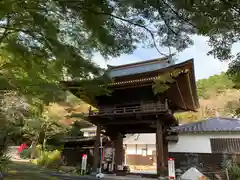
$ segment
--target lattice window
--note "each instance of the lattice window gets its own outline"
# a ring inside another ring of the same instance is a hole
[[[240,139],[238,138],[213,138],[215,139],[210,139],[212,153],[240,153]]]
[[[96,132],[88,132],[88,136],[96,136]]]

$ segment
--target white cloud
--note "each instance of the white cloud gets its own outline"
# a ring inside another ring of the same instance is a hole
[[[210,48],[207,43],[207,37],[195,36],[193,37],[194,43],[194,45],[180,53],[179,52],[178,58],[180,62],[185,60],[187,59],[194,58],[194,62],[195,68],[196,79],[208,78],[208,77],[213,75],[215,74],[219,74],[222,72],[227,70],[228,66],[228,62],[222,62],[212,56],[208,56],[207,53],[210,49]]]

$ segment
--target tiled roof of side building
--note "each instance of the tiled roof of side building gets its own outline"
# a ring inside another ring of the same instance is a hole
[[[83,128],[79,131],[86,132],[95,132],[97,128],[95,127],[97,126],[93,126],[88,128]]]
[[[198,122],[181,125],[176,127],[172,127],[172,131],[180,133],[186,133],[205,132],[240,132],[240,121],[239,119],[227,118],[208,118],[210,119],[200,121]]]

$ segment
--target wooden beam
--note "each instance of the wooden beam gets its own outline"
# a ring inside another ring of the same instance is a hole
[[[176,81],[176,84],[180,97],[186,111],[187,107],[186,105],[183,97],[180,89],[178,83],[178,81]]]
[[[156,132],[155,129],[149,129],[143,130],[145,129],[139,129],[135,130],[131,129],[132,130],[122,130],[121,132],[125,134],[129,134],[142,133],[155,133]]]
[[[187,79],[190,93],[193,105],[195,111],[197,108],[195,107],[197,107],[194,100],[192,89],[192,87],[190,83],[190,79],[189,72],[187,74]]]
[[[147,124],[151,125],[154,120],[130,120],[126,121],[126,119],[123,123],[123,121],[113,120],[114,121],[103,122],[100,124],[104,126],[109,125],[123,125],[138,124]]]

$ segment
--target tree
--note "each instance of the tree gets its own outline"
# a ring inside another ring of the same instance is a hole
[[[213,94],[215,94],[219,93],[228,89],[232,89],[234,87],[234,83],[233,82],[228,76],[226,73],[222,73],[219,75],[214,75],[206,79],[202,79],[197,81],[197,88],[198,96],[201,98],[207,99],[208,98]]]
[[[159,47],[172,47],[180,51],[192,44],[191,35],[196,34],[202,35],[210,37],[208,42],[213,49],[209,53],[222,60],[232,59],[231,50],[232,43],[238,42],[239,36],[239,6],[237,2],[219,1],[212,1],[208,0],[200,1],[192,1],[178,0],[180,1],[166,0],[145,1],[139,0],[124,0],[120,1],[112,0],[87,0],[75,1],[53,0],[37,0],[33,2],[29,0],[2,0],[0,3],[0,23],[1,67],[1,79],[6,82],[5,85],[9,85],[25,94],[29,93],[34,95],[38,94],[42,101],[45,97],[48,101],[51,99],[56,100],[59,96],[53,96],[51,92],[59,92],[59,80],[65,75],[72,78],[77,78],[82,80],[97,79],[96,83],[89,85],[88,81],[82,81],[86,83],[81,85],[86,89],[94,89],[98,90],[97,85],[106,81],[100,77],[105,72],[90,60],[92,56],[95,52],[100,52],[103,56],[107,58],[125,53],[130,53],[140,44],[155,47],[162,56],[167,54],[160,52]],[[237,60],[230,68],[236,69]]]
[[[161,55],[167,55],[160,52],[158,46],[169,46],[181,51],[193,43],[188,35],[195,33],[188,22],[182,21],[171,9],[164,1],[131,1],[87,0],[75,1],[53,0],[38,0],[34,1],[26,0],[2,0],[0,3],[0,25],[1,67],[0,72],[2,81],[7,85],[25,95],[34,95],[47,102],[58,99],[60,91],[59,86],[59,80],[65,76],[72,78],[77,78],[83,80],[96,79],[94,83],[86,81],[82,81],[83,89],[88,90],[94,94],[93,90],[99,90],[98,85],[104,83],[107,78],[100,78],[104,71],[91,61],[91,57],[95,52],[99,52],[106,58],[119,55],[125,53],[130,53],[136,48],[138,43],[142,43],[156,48]]]
[[[1,127],[0,129],[2,134],[6,134],[7,138],[6,140],[9,140],[14,142],[15,143],[20,143],[22,140],[21,135],[22,131],[22,127],[24,124],[24,119],[29,117],[32,112],[32,111],[24,98],[19,95],[18,93],[10,91],[6,91],[4,92],[0,92],[1,99],[0,100],[0,112],[1,116],[0,121]]]
[[[213,49],[208,53],[219,59],[223,61],[235,59],[230,64],[228,73],[232,79],[236,82],[237,86],[239,87],[240,78],[239,67],[240,62],[239,53],[236,55],[232,54],[232,45],[239,42],[240,34],[240,22],[239,24],[240,16],[240,7],[238,1],[228,1],[224,0],[220,1],[205,0],[201,1],[168,1],[173,7],[180,15],[179,17],[183,20],[185,20],[191,24],[193,29],[196,29],[198,34],[203,35],[209,37],[208,43]]]
[[[139,0],[124,0],[120,1],[112,0],[84,0],[76,1],[54,0],[38,0],[34,1],[28,0],[1,0],[0,5],[0,79],[2,89],[11,89],[23,95],[40,109],[41,113],[43,110],[43,104],[65,98],[60,85],[59,80],[65,77],[81,80],[79,92],[81,98],[92,96],[101,93],[105,93],[105,90],[101,91],[99,84],[103,84],[108,81],[105,70],[98,67],[92,60],[92,55],[96,52],[100,52],[106,59],[126,53],[130,53],[140,44],[153,47],[158,51],[160,55],[167,55],[159,50],[159,47],[172,47],[178,51],[180,51],[192,44],[191,35],[196,34],[207,36],[209,37],[209,43],[212,49],[209,53],[222,60],[232,59],[231,46],[239,40],[239,4],[236,2],[203,0],[205,1],[192,1],[178,0],[180,1],[166,0],[145,1]],[[228,74],[235,82],[239,81],[239,55],[231,64]]]
[[[227,102],[227,104],[225,105],[228,110],[229,108],[229,115],[233,117],[240,117],[240,99],[236,99],[238,100],[235,100]]]
[[[36,147],[38,143],[42,144],[42,147],[44,151],[46,149],[47,141],[57,136],[66,134],[68,131],[67,127],[66,127],[62,125],[57,121],[53,119],[50,118],[47,114],[47,112],[45,112],[42,117],[38,117],[29,119],[25,121],[25,124],[23,128],[24,136],[27,138],[31,140],[31,158],[34,158],[35,156],[36,151]]]

